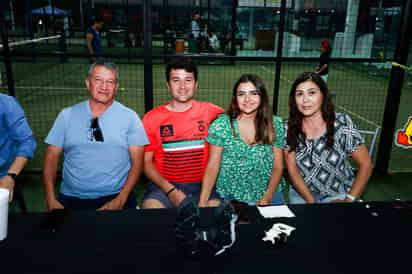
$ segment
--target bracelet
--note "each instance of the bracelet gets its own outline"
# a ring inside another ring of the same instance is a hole
[[[347,197],[350,201],[351,199],[351,202],[353,202],[357,201],[357,198],[354,196],[348,193],[346,195],[346,199]]]
[[[176,191],[176,187],[173,187],[173,188],[169,190],[166,194],[167,198],[170,194],[170,193],[174,191],[175,189]]]

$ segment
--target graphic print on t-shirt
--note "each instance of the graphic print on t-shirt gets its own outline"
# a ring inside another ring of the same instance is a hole
[[[160,136],[163,137],[169,137],[174,135],[173,125],[161,125],[160,128]]]
[[[205,122],[203,121],[197,121],[198,125],[198,128],[199,132],[204,132],[206,129]]]

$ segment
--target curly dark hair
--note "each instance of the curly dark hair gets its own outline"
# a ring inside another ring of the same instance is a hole
[[[296,89],[298,85],[306,81],[311,81],[317,85],[323,95],[323,101],[321,107],[322,118],[326,123],[327,131],[326,135],[327,139],[326,145],[330,148],[334,146],[334,126],[335,116],[334,107],[331,96],[326,83],[317,73],[311,72],[304,72],[298,76],[292,85],[289,97],[289,110],[288,127],[286,141],[289,146],[291,151],[296,151],[299,143],[304,144],[306,136],[302,129],[303,114],[298,109],[296,104],[295,95]]]
[[[175,57],[169,61],[169,62],[166,67],[165,75],[166,77],[166,81],[169,82],[170,80],[170,76],[171,70],[183,69],[185,71],[193,74],[195,81],[197,81],[198,77],[198,71],[197,66],[191,58],[186,57],[182,57],[178,56],[180,57]]]
[[[237,91],[238,87],[241,83],[245,83],[250,82],[255,86],[258,93],[261,101],[257,111],[254,123],[256,132],[255,139],[256,143],[261,144],[272,144],[275,140],[276,135],[274,131],[273,125],[272,112],[271,108],[269,104],[269,100],[266,88],[261,78],[256,75],[252,74],[242,74],[235,84],[232,93],[232,99],[230,104],[226,112],[231,119],[231,126],[234,138],[235,134],[233,120],[239,116],[241,112],[238,105],[237,100]]]

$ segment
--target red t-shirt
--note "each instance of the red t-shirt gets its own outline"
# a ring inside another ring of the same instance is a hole
[[[194,100],[191,108],[183,112],[175,112],[171,111],[166,108],[167,103],[153,109],[146,114],[143,119],[143,123],[147,134],[149,138],[150,144],[145,146],[145,151],[154,151],[154,164],[158,170],[168,181],[182,183],[201,182],[207,162],[208,156],[208,145],[205,139],[207,136],[210,123],[216,118],[218,114],[222,113],[223,109],[210,103],[196,101]]]

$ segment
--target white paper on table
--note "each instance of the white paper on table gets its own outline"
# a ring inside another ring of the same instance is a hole
[[[263,206],[265,207],[258,206],[257,208],[262,216],[265,218],[287,217],[295,217],[294,213],[285,205],[279,205],[277,206]]]
[[[273,244],[275,244],[277,240],[280,240],[280,235],[284,234],[288,236],[290,236],[291,232],[295,230],[296,228],[293,227],[285,224],[279,223],[275,223],[270,230],[266,231],[265,232],[265,237],[261,239],[264,241],[269,241]]]

